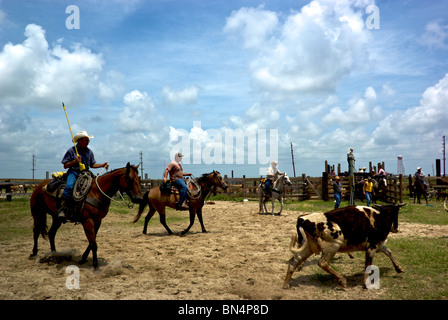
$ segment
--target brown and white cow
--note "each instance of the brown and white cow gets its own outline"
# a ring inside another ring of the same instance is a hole
[[[347,283],[345,278],[330,266],[330,262],[337,252],[366,251],[365,267],[371,266],[375,252],[383,252],[389,257],[398,273],[404,271],[392,255],[391,251],[385,246],[389,232],[398,232],[398,215],[400,207],[404,205],[392,204],[388,205],[370,207],[358,206],[352,206],[336,209],[326,213],[316,213],[303,217],[299,217],[297,221],[297,235],[293,235],[290,246],[293,256],[289,262],[288,268],[283,287],[289,288],[292,275],[297,269],[301,269],[307,259],[313,254],[323,253],[317,263],[320,267],[337,278],[340,285],[345,288]],[[300,244],[298,249],[293,246],[296,241]],[[369,274],[365,273],[364,284]]]

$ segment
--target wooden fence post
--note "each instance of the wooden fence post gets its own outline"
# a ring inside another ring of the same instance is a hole
[[[246,194],[245,189],[245,185],[246,183],[245,178],[246,178],[244,174],[243,176],[242,183],[242,195],[244,199]]]
[[[327,201],[329,200],[328,187],[328,173],[324,172],[322,174],[322,200]]]

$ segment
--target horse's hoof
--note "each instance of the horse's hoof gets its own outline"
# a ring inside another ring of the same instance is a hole
[[[79,261],[78,264],[82,265],[86,263],[87,261],[88,260],[83,260],[83,259]]]

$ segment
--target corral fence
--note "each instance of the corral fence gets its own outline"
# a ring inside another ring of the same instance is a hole
[[[333,188],[332,183],[334,182],[327,172],[323,172],[321,177],[310,177],[303,174],[299,177],[290,177],[293,186],[285,186],[285,191],[284,196],[285,200],[294,200],[321,199],[327,201],[334,199]],[[225,175],[224,178],[229,187],[225,192],[218,187],[217,193],[226,195],[235,198],[258,199],[257,192],[258,187],[263,177],[251,178],[244,177],[240,178],[235,178]],[[11,201],[13,196],[30,196],[35,186],[39,185],[45,179],[0,179],[0,200],[4,200]],[[398,203],[406,202],[406,200],[413,197],[412,190],[412,176],[388,175],[387,180],[386,201]],[[443,199],[448,196],[448,182],[447,178],[433,177],[426,177],[425,180],[428,186],[428,190],[431,200],[436,200]],[[162,184],[163,179],[141,179],[142,192],[145,192],[151,188]],[[348,200],[350,193],[348,175],[340,173],[341,181],[344,197]],[[355,173],[355,180],[358,182],[365,178],[365,174]]]
[[[248,178],[245,176],[238,178],[230,177],[224,175],[224,179],[228,185],[228,189],[224,191],[217,187],[217,194],[223,194],[235,198],[254,199],[258,199],[257,190],[260,183],[261,183],[262,177],[254,178]],[[313,187],[312,182],[304,174],[300,177],[290,178],[292,185],[290,186],[285,186],[284,198],[291,200],[305,200],[310,198],[312,193],[310,189]],[[163,181],[162,179],[145,179],[141,180],[142,188],[142,192],[148,190],[153,187],[161,185]]]
[[[387,185],[384,191],[384,194],[381,194],[383,201],[393,203],[403,203],[403,180],[404,180],[402,175],[388,175],[384,177],[386,179]],[[322,199],[327,201],[334,197],[334,192],[333,187],[334,177],[330,177],[328,173],[323,172],[322,179]],[[350,176],[347,174],[342,174],[338,177],[342,180],[340,181],[343,192],[344,199],[348,200],[350,197],[350,187],[349,180]],[[368,177],[368,174],[364,173],[354,173],[355,183],[354,187],[362,181]],[[377,200],[380,195],[376,195]]]

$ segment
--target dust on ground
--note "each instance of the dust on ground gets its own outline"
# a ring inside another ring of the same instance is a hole
[[[294,274],[290,291],[281,288],[291,254],[288,249],[290,237],[294,230],[297,217],[303,213],[292,211],[283,211],[281,216],[258,215],[258,204],[254,202],[239,202],[217,201],[204,207],[204,223],[209,233],[202,233],[198,220],[185,237],[175,235],[169,236],[158,220],[157,213],[153,219],[156,223],[149,226],[148,235],[142,235],[142,223],[132,224],[132,216],[110,212],[104,220],[98,234],[98,254],[100,271],[93,271],[91,256],[85,265],[77,264],[88,243],[80,225],[68,224],[62,226],[56,237],[57,254],[50,253],[48,240],[39,239],[39,252],[37,258],[28,258],[33,245],[31,227],[29,238],[16,241],[0,243],[0,299],[31,300],[57,299],[82,300],[102,299],[203,300],[228,300],[253,299],[259,300],[334,299],[379,299],[386,293],[387,287],[376,290],[365,290],[362,285],[364,259],[362,253],[356,254],[354,260],[343,254],[335,256],[338,264],[346,266],[342,272],[348,281],[348,290],[341,290],[335,281],[319,281],[317,274],[325,274],[316,264],[317,256],[310,257],[301,272]],[[448,226],[441,226],[400,223],[401,233],[389,235],[390,242],[395,237],[443,237],[448,235]],[[71,276],[69,265],[79,266],[79,289],[69,290],[66,282]],[[168,222],[173,232],[179,232],[187,226],[188,220]]]

